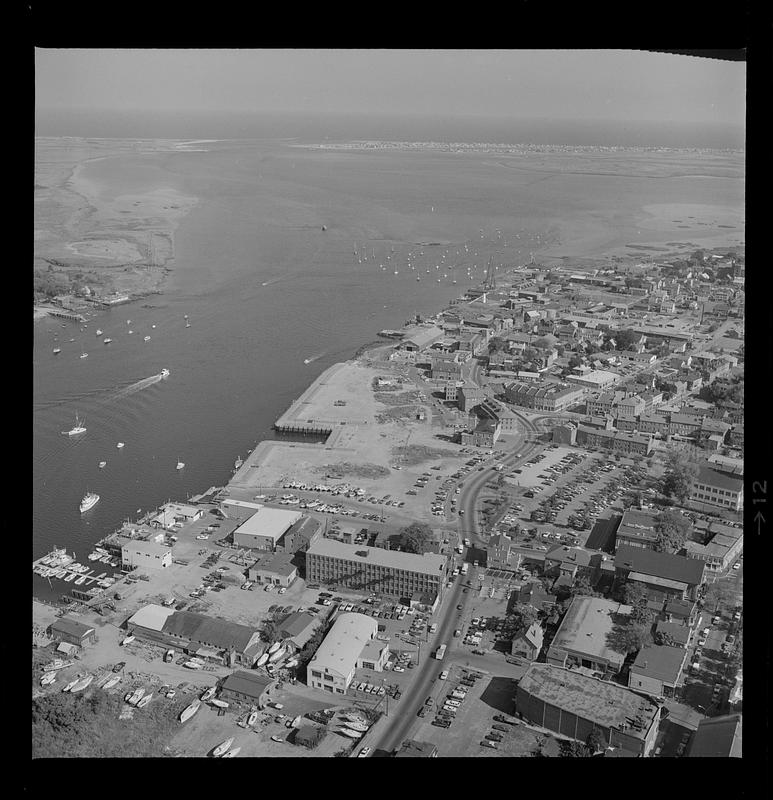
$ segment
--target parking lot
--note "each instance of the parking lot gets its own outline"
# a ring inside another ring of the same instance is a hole
[[[440,757],[477,757],[484,755],[526,756],[535,748],[539,735],[519,724],[512,715],[515,683],[511,678],[493,676],[476,669],[455,665],[448,667],[446,679],[436,681],[411,735],[414,739],[431,742],[437,745]]]

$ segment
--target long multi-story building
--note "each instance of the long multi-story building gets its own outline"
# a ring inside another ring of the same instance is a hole
[[[507,401],[519,406],[541,411],[561,411],[579,402],[584,395],[584,391],[578,388],[563,386],[558,384],[538,385],[521,382],[513,382],[503,387]]]
[[[594,727],[598,730],[607,746],[620,749],[635,756],[646,757],[655,746],[661,705],[613,682],[592,678],[576,670],[569,670],[547,664],[533,663],[520,680],[516,692],[516,713],[521,717],[539,726],[584,743]]]
[[[698,475],[692,483],[690,499],[697,502],[730,509],[734,511],[740,511],[743,507],[743,480],[737,476],[706,467],[701,467]]]
[[[378,548],[346,544],[330,539],[322,539],[312,544],[306,554],[306,581],[336,585],[352,590],[367,592],[375,592],[396,597],[439,596],[444,585],[447,572],[447,560],[445,556],[429,553],[421,555]]]

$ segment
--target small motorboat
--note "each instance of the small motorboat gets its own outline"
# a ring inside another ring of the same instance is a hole
[[[185,467],[185,463],[181,461],[178,461],[176,467],[177,470],[180,470],[184,468]]]
[[[105,690],[109,689],[113,687],[119,683],[121,679],[121,675],[114,675],[109,678],[102,688]]]
[[[59,348],[54,348],[53,350],[53,354],[59,354],[61,351],[61,349]]]
[[[210,704],[219,708],[224,708],[224,709],[229,707],[229,704],[225,701],[217,699],[212,699]]]
[[[118,442],[117,444],[117,448],[120,449],[124,447],[124,443],[122,442]]]
[[[102,330],[98,329],[96,331],[96,336],[99,336],[103,334]]]
[[[143,708],[149,704],[153,698],[153,693],[151,693],[143,696],[141,700],[137,704],[137,708]]]
[[[210,687],[203,693],[201,697],[201,701],[206,702],[214,696],[216,689],[215,687]]]
[[[62,688],[62,692],[70,692],[74,686],[78,683],[78,679],[77,678],[68,683]]]
[[[219,745],[213,750],[213,756],[218,757],[222,756],[226,752],[227,752],[233,743],[235,737],[230,737]]]
[[[149,341],[151,337],[149,336],[145,336],[144,339],[145,342]]]
[[[122,640],[121,645],[121,646],[125,646],[126,644],[130,643],[135,640],[135,636],[133,635],[129,635]]]
[[[99,464],[99,468],[101,469],[105,467],[107,462],[105,461],[100,461]]]
[[[258,712],[257,711],[253,711],[249,716],[247,720],[247,725],[250,726],[254,725],[256,721],[258,716]]]
[[[88,357],[88,353],[85,352],[80,355],[80,357],[81,359],[86,358]]]

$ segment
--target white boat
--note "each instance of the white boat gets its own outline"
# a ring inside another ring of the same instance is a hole
[[[263,656],[262,654],[256,663],[257,668],[262,666],[268,661],[269,655],[268,653],[264,653]]]
[[[189,321],[187,321],[185,327],[187,328],[191,327],[191,325]]]
[[[54,348],[53,350],[53,354],[59,354],[61,351],[61,349],[59,348]]]
[[[145,342],[149,341],[151,337],[149,336],[145,336],[144,339]]]
[[[128,334],[133,334],[133,330],[129,329],[131,330],[128,330]]]
[[[362,732],[352,730],[348,728],[340,728],[335,731],[338,733],[346,736],[353,739],[358,739],[364,736]]]
[[[111,676],[109,672],[100,677],[95,684],[95,688],[103,688]]]
[[[52,661],[45,665],[43,669],[47,672],[64,668],[64,667],[68,666],[73,662],[67,662],[61,659],[55,659]]]
[[[83,433],[85,433],[87,429],[82,425],[76,412],[76,423],[73,429],[67,431],[63,431],[62,434],[71,436]]]
[[[364,733],[368,731],[369,726],[363,723],[357,722],[353,722],[349,721],[345,723],[347,728]]]
[[[160,373],[160,377],[162,378],[166,378],[168,377],[170,373],[168,369],[164,368],[163,368]]]
[[[274,664],[285,656],[285,649],[281,649],[276,651],[273,655],[270,655],[269,660],[269,664]]]
[[[225,701],[224,701],[217,699],[212,699],[210,704],[219,708],[228,708],[229,704]]]
[[[111,561],[111,557],[108,555],[101,555],[98,560],[103,563],[108,563],[108,565]]]
[[[298,665],[299,662],[297,658],[291,658],[285,665],[286,668],[292,668]]]
[[[240,751],[242,747],[238,747],[231,750],[230,750],[222,756],[223,758],[236,757]]]
[[[76,680],[73,680],[67,684],[62,688],[62,692],[67,692],[71,691],[74,686],[78,683],[78,679],[74,679]]]
[[[183,663],[183,667],[190,669],[200,669],[202,668],[202,664],[197,662],[191,661],[187,661]]]
[[[243,461],[240,456],[235,460],[234,465],[234,469],[238,469],[242,466],[243,462]]]
[[[183,723],[190,719],[199,709],[202,703],[198,700],[195,700],[182,711],[180,715],[180,721]]]
[[[201,701],[206,702],[211,699],[214,695],[216,690],[215,687],[210,687],[203,693],[201,697]]]
[[[66,570],[63,568],[57,570],[54,574],[55,577],[60,578],[64,578],[66,574]]]
[[[281,647],[281,643],[279,642],[274,642],[270,647],[267,654],[271,655],[275,653]]]
[[[88,353],[85,352],[80,355],[81,360],[82,359],[88,357]]]
[[[74,584],[77,585],[81,585],[85,582],[86,578],[85,576],[81,575],[81,576],[75,579]]]
[[[131,635],[129,635],[122,640],[121,645],[121,646],[125,646],[126,644],[130,643],[135,640],[135,636]]]
[[[57,673],[55,671],[46,672],[41,678],[40,683],[42,685],[49,685],[55,682]]]
[[[230,737],[219,745],[213,750],[213,756],[217,757],[221,756],[228,751],[234,741],[234,737]]]
[[[156,328],[156,325],[154,324],[153,323],[151,327],[154,329]]]
[[[105,338],[103,341],[103,343],[108,344],[112,342],[112,339],[110,338]]]
[[[117,448],[120,449],[124,447],[124,443],[122,442],[118,442],[117,444]]]
[[[71,693],[75,693],[81,691],[86,688],[91,684],[94,679],[94,675],[88,675],[76,682],[76,683],[70,690]]]
[[[105,461],[100,461],[99,463],[99,467],[100,469],[105,467],[107,462]]]
[[[68,573],[64,578],[64,582],[69,582],[73,581],[76,577],[76,573]]]
[[[90,509],[99,501],[100,497],[96,494],[91,492],[87,492],[83,498],[80,505],[80,512],[84,513]]]
[[[143,708],[149,704],[153,698],[153,693],[149,693],[151,694],[144,695],[141,700],[137,704],[137,708]]]
[[[114,675],[104,684],[103,689],[105,690],[109,689],[113,687],[119,683],[121,679],[121,675]]]
[[[145,689],[141,687],[133,692],[129,698],[127,702],[131,705],[136,706],[143,696],[145,692]]]
[[[180,461],[178,461],[176,467],[177,470],[180,470],[184,468],[185,466],[184,462]]]
[[[258,716],[258,712],[257,711],[253,711],[249,716],[247,720],[247,725],[250,726],[254,725],[256,721]]]
[[[96,336],[99,336],[103,334],[102,330],[98,329],[96,331]]]
[[[98,553],[93,552],[87,556],[88,560],[92,561],[99,560],[102,558]]]

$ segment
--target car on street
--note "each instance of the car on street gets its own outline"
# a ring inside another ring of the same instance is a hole
[[[448,678],[449,672],[448,670],[444,670],[440,673],[439,678],[439,680],[443,680],[444,681]]]
[[[371,748],[366,746],[362,748],[359,752],[357,757],[366,757],[370,754]]]

